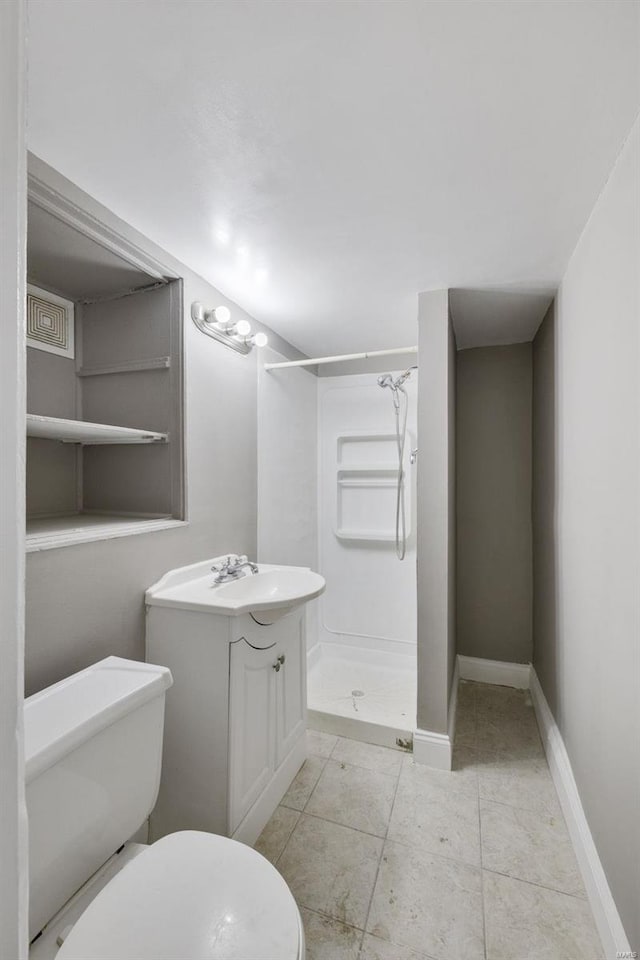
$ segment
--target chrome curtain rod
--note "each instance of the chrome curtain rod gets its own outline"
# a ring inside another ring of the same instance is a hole
[[[394,355],[409,354],[418,354],[418,346],[406,347],[375,351],[308,359],[264,364],[264,369],[269,370],[298,367],[310,366],[329,363],[334,363],[355,360]]]

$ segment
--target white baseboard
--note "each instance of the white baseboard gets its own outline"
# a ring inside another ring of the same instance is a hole
[[[513,687],[523,689],[529,689],[530,664],[522,664],[491,660],[458,655],[457,659],[460,679]]]
[[[633,955],[609,886],[583,809],[567,752],[561,735],[545,697],[534,668],[530,669],[530,685],[531,695],[548,763],[572,841],[605,955],[610,960],[616,956]]]
[[[413,737],[413,757],[416,762],[442,770],[451,770],[452,760],[452,742],[447,734],[441,734],[416,728]]]
[[[443,734],[419,729],[415,730],[413,736],[413,755],[416,762],[439,769],[451,770],[457,706],[459,675],[459,666],[456,658],[449,699],[447,733]]]

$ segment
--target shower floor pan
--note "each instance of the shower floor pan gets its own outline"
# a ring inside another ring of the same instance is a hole
[[[311,727],[318,730],[388,747],[410,748],[416,723],[416,666],[415,653],[397,655],[359,647],[349,647],[336,643],[323,643],[310,652],[308,675],[308,720]]]

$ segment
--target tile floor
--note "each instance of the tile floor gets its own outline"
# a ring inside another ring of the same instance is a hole
[[[462,682],[460,688],[453,772],[443,772],[416,765],[409,754],[313,731],[308,732],[309,757],[255,846],[276,865],[288,883],[300,907],[307,937],[307,960],[601,960],[603,954],[540,741],[528,694],[509,688]]]

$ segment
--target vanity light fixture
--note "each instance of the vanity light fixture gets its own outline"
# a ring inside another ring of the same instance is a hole
[[[223,305],[214,308],[205,314],[205,319],[209,322],[217,323],[225,327],[229,324],[231,316],[229,308]]]
[[[265,333],[251,334],[251,324],[246,320],[232,321],[231,312],[228,307],[221,305],[211,309],[206,309],[200,301],[194,301],[191,306],[191,318],[200,331],[242,354],[248,354],[254,345],[260,347],[266,345],[268,339]]]
[[[228,332],[232,332],[240,336],[245,338],[249,336],[251,332],[251,326],[248,321],[244,320],[239,320],[233,327],[228,330]]]
[[[255,346],[259,348],[268,345],[268,336],[262,332],[258,332],[248,337],[248,342]]]

